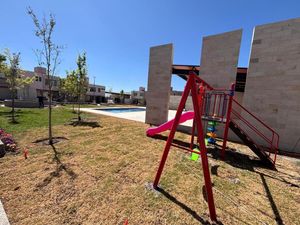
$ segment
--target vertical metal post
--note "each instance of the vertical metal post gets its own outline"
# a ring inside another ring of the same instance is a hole
[[[214,102],[212,114],[209,116],[214,116],[215,112],[216,100],[216,93],[214,96]]]
[[[194,142],[195,128],[195,121],[193,118],[193,122],[192,129],[191,138],[190,149],[193,150],[194,146]]]
[[[198,141],[201,153],[200,154],[202,163],[202,167],[204,176],[205,186],[206,191],[210,217],[212,221],[216,221],[216,212],[214,202],[212,187],[209,169],[207,154],[207,152],[205,144],[204,135],[202,125],[202,117],[198,100],[197,95],[198,95],[196,83],[194,79],[194,75],[189,78],[192,78],[191,86],[191,90],[194,109],[194,118],[196,122],[197,130]],[[202,100],[203,102],[204,92],[204,87],[200,87],[200,95],[202,95]]]
[[[273,151],[274,148],[273,147],[274,136],[274,132],[272,132],[272,137],[270,149],[271,150]],[[269,151],[269,156],[270,158],[271,151]],[[275,152],[275,151],[274,150],[274,152]],[[273,152],[272,151],[272,153],[273,153]]]
[[[229,126],[231,115],[232,107],[233,95],[234,97],[235,84],[233,83],[232,82],[229,97],[228,107],[227,109],[226,122],[224,131],[223,144],[222,149],[221,156],[224,161],[225,158],[225,151],[227,142]]]
[[[204,105],[205,101],[204,103],[205,99],[205,87],[201,84],[199,88],[199,94],[197,91],[197,96],[198,102],[199,112],[201,120],[202,121],[203,110],[202,109],[206,106]],[[203,138],[205,138],[205,134],[203,131]],[[198,86],[196,86],[196,91],[198,88]],[[202,129],[203,129],[202,125],[201,128]],[[195,119],[195,114],[194,117]]]
[[[217,117],[222,117],[220,115],[221,101],[222,94],[218,94],[218,99],[219,103],[218,110]]]
[[[222,121],[226,113],[227,100],[227,96],[225,92],[223,95],[223,99],[222,114]]]
[[[155,179],[153,185],[154,189],[156,189],[158,185],[164,166],[174,137],[178,124],[187,99],[190,92],[192,79],[190,75],[186,85],[180,102],[178,107],[174,121],[169,135],[166,143],[165,147],[160,163],[159,167],[157,171]]]

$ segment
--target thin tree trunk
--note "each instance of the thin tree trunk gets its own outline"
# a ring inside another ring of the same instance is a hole
[[[12,122],[15,123],[16,122],[15,117],[15,90],[12,90]]]
[[[80,112],[80,102],[78,102],[78,121],[81,121]]]
[[[49,127],[49,145],[53,144],[52,131],[52,112],[51,103],[52,105],[51,94],[50,96],[48,109],[50,110],[48,110],[49,116],[49,121],[48,119],[49,123],[48,125]]]
[[[48,124],[49,140],[49,145],[52,145],[53,144],[52,127],[52,86],[51,82],[52,82],[51,78],[53,78],[49,75],[50,73],[50,66],[48,63],[48,67],[47,74],[48,72],[49,87],[48,85],[49,91],[49,97],[48,114]]]
[[[80,98],[81,96],[79,88],[80,86],[79,85],[79,81],[77,81],[77,87],[78,95],[77,99],[78,103],[78,107],[77,111],[78,117],[78,122],[81,121],[80,112]]]

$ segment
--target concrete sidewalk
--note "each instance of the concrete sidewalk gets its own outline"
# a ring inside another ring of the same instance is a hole
[[[5,212],[2,202],[0,200],[0,225],[10,225],[9,221]]]
[[[97,110],[97,108],[81,108],[80,110],[84,112],[88,112],[91,113],[104,115],[109,116],[126,119],[136,121],[145,123],[145,121],[146,111],[131,112],[117,113],[108,112],[103,110]],[[168,116],[168,120],[170,120],[174,118],[176,114],[176,110],[169,110]],[[182,125],[190,127],[192,126],[192,120],[189,120],[184,123],[180,124]],[[146,108],[144,107],[136,107],[139,108]],[[113,110],[113,107],[106,107],[108,108],[112,108]],[[100,109],[104,109],[106,108],[102,108]]]

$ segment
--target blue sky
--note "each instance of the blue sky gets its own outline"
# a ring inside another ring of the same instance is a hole
[[[8,47],[13,51],[20,51],[22,58],[21,65],[23,69],[32,70],[37,63],[33,50],[40,47],[38,39],[34,35],[34,27],[31,19],[26,13],[26,7],[30,5],[39,17],[50,12],[56,15],[57,25],[54,36],[56,43],[66,46],[61,56],[62,62],[59,68],[59,74],[65,77],[65,71],[75,68],[75,61],[78,53],[84,50],[87,52],[89,73],[91,79],[96,75],[96,83],[101,84],[116,91],[124,90],[129,91],[147,85],[149,47],[162,44],[173,43],[175,48],[174,57],[174,64],[199,64],[202,41],[202,37],[232,30],[243,28],[243,36],[239,62],[239,66],[247,66],[248,62],[253,26],[292,18],[300,17],[300,0],[282,0],[212,0],[208,1],[194,0],[181,1],[177,0],[108,0],[104,1],[90,0],[4,0],[0,0],[1,12],[0,51]],[[183,82],[174,76],[172,82],[175,89],[183,88]]]

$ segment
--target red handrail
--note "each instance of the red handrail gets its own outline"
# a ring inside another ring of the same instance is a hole
[[[238,113],[233,109],[232,110],[233,114],[236,116],[247,125],[254,131],[258,134],[270,144],[272,144],[272,141],[271,141],[263,134],[257,129],[249,122]]]
[[[198,76],[195,76],[195,78],[196,82],[204,84],[204,86],[206,86],[209,90],[213,90],[215,89],[206,82]],[[193,73],[192,71],[191,73]]]
[[[274,152],[275,155],[273,160],[270,158],[273,162],[275,165],[277,152],[278,151]],[[254,143],[255,143],[253,139],[251,137],[250,138],[248,134],[249,141],[250,140]],[[236,124],[237,127],[242,130],[242,128]],[[276,149],[275,148],[275,150],[276,150]]]
[[[247,112],[253,117],[261,123],[267,128],[279,136],[273,129],[266,124],[260,119],[257,117],[243,106],[234,99],[233,98],[233,102],[234,102],[240,107]]]
[[[276,132],[270,127],[266,124],[260,119],[257,117],[252,113],[240,104],[235,100],[233,98],[233,102],[235,103],[241,108],[245,111],[252,116],[252,118],[256,119],[259,122],[266,128],[272,132],[272,136],[273,135],[277,137],[277,141],[276,146],[278,149],[279,136],[280,135]]]
[[[222,88],[217,89],[211,86],[198,76],[195,76],[196,81],[208,89],[210,93],[211,100],[205,101],[202,108],[202,112],[205,111],[205,115],[220,118],[223,122],[223,118],[227,115],[228,122],[235,119],[231,117],[231,112],[244,124],[248,127],[261,138],[266,142],[267,146],[268,144],[271,151],[275,154],[273,162],[275,163],[278,150],[279,138],[279,134],[273,129],[234,99],[232,98],[234,91],[234,85],[233,83],[230,90]],[[232,101],[232,103],[238,106],[240,110],[245,112],[251,117],[247,118],[243,117],[240,113],[233,109],[233,105],[227,103],[227,100]],[[254,121],[261,125],[265,131],[270,132],[271,136],[270,138],[255,126],[255,123],[253,124]],[[223,109],[221,116],[220,113],[221,104],[224,109],[225,106],[225,111],[223,116]],[[251,134],[247,134],[248,138],[251,139],[254,143],[253,138],[249,138]],[[224,101],[221,103],[221,100],[224,95]],[[224,138],[227,139],[227,135],[224,135]],[[210,108],[212,106],[212,112],[211,112]],[[217,104],[217,98],[219,102]],[[208,110],[207,113],[205,110]],[[226,141],[225,146],[226,148]]]
[[[266,129],[270,132],[271,132],[271,138],[269,138],[259,130],[252,124],[251,125],[250,121],[245,118],[239,113],[235,110],[233,108],[232,111],[233,115],[237,117],[237,118],[251,129],[259,136],[263,139],[270,145],[270,149],[274,155],[273,163],[275,164],[276,159],[278,150],[279,138],[279,134],[266,124],[260,119],[244,107],[239,103],[236,100],[232,99],[235,104],[242,110],[243,110],[248,113],[251,117],[253,120],[254,118],[256,122],[257,121]],[[247,131],[247,135],[249,139],[250,139],[255,143],[252,138],[250,138],[250,136],[248,132]],[[231,119],[232,120],[233,120],[232,116]],[[239,125],[237,124],[236,124],[237,126]]]

